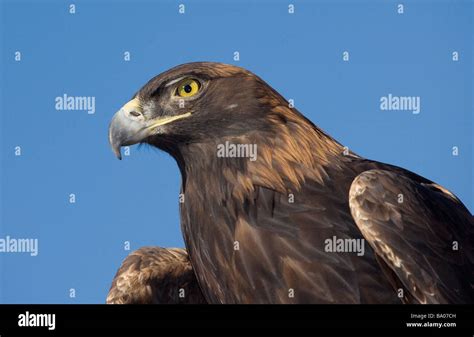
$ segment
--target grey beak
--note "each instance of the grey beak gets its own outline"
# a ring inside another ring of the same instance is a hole
[[[123,106],[112,118],[109,128],[109,142],[116,157],[121,160],[122,158],[121,151],[121,147],[138,143],[142,141],[147,135],[146,131],[147,131],[146,123],[141,114],[141,110],[140,103],[137,98],[135,98]],[[132,112],[134,113],[134,117],[129,114]],[[139,112],[139,115],[135,114]]]
[[[120,124],[121,124],[119,120],[118,112],[117,112],[112,119],[112,120],[109,127],[109,142],[112,149],[117,158],[120,160],[122,159],[121,151],[121,147],[123,143],[124,140],[122,135],[122,131],[120,128]]]
[[[138,98],[134,98],[120,109],[113,117],[109,127],[109,142],[114,152],[118,159],[122,159],[121,152],[121,147],[123,146],[132,145],[143,141],[148,137],[160,131],[156,129],[162,126],[182,119],[190,117],[192,113],[188,112],[172,116],[162,116],[157,118],[151,119],[147,121],[144,116],[141,104]]]

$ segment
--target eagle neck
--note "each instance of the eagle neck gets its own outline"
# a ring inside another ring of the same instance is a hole
[[[342,170],[347,160],[344,156],[344,147],[307,120],[298,123],[288,122],[284,124],[278,124],[277,128],[270,130],[254,132],[250,132],[243,136],[232,136],[209,140],[205,142],[188,144],[182,147],[175,157],[182,175],[184,190],[190,178],[197,188],[207,189],[212,186],[217,190],[227,189],[243,198],[245,193],[251,191],[253,185],[261,186],[285,193],[289,190],[299,190],[306,180],[310,179],[323,184],[328,177],[331,170]]]

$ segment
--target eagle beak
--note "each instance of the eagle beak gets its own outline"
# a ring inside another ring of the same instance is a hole
[[[144,129],[146,129],[142,112],[142,108],[138,98],[134,98],[123,106],[118,112],[116,112],[111,121],[109,128],[109,142],[113,151],[118,159],[122,160],[121,151],[121,147],[134,144],[140,142],[145,136]]]
[[[180,115],[160,117],[153,119],[147,121],[143,113],[142,104],[138,98],[134,98],[122,107],[113,117],[109,127],[109,142],[113,151],[118,159],[122,159],[121,152],[121,147],[138,143],[150,136],[156,134],[157,130],[159,127],[177,120],[189,117],[192,113],[188,112]]]

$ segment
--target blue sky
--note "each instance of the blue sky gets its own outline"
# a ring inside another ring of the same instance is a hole
[[[404,1],[404,14],[398,14],[396,1],[74,1],[77,13],[69,14],[69,1],[1,1],[1,83],[0,87],[1,127],[1,150],[0,238],[38,238],[39,256],[16,253],[0,253],[0,303],[103,303],[116,270],[129,251],[124,250],[124,242],[129,241],[133,250],[145,245],[183,246],[178,215],[179,172],[174,160],[166,154],[145,146],[131,148],[131,155],[118,162],[108,146],[107,129],[111,117],[148,79],[173,66],[192,61],[217,61],[242,66],[259,75],[288,99],[294,99],[296,107],[324,130],[362,156],[404,167],[439,183],[454,192],[470,209],[474,210],[473,177],[473,5],[473,1]],[[420,96],[421,112],[379,110],[380,98],[389,94],[401,96]],[[55,110],[55,98],[64,94],[75,96],[95,96],[97,112]],[[295,14],[288,14],[288,3],[295,4]],[[178,14],[179,3],[185,3],[185,14]],[[452,156],[452,146],[459,147],[459,156]],[[343,51],[349,51],[349,62],[343,62]],[[459,52],[459,61],[452,61],[453,51]],[[70,193],[76,194],[76,203],[69,203]],[[132,55],[130,61],[123,60],[126,50]],[[16,51],[21,51],[21,61],[14,60]],[[233,60],[235,50],[240,53],[240,61]],[[16,146],[21,146],[21,156],[15,156]],[[70,288],[75,289],[75,298],[70,297]]]

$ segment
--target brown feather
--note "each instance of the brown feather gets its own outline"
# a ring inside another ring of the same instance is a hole
[[[192,268],[185,250],[176,248],[143,247],[138,250],[133,252],[124,260],[113,281],[106,302],[108,304],[167,304],[190,303],[206,303],[199,287]]]

